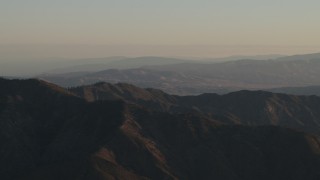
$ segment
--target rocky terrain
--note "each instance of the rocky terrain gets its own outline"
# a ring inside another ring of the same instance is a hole
[[[222,123],[229,124],[237,124],[254,126],[265,125],[271,125],[287,127],[309,132],[320,134],[320,97],[316,96],[301,96],[280,94],[262,91],[240,91],[231,93],[224,95],[211,94],[209,93],[196,96],[179,96],[166,94],[162,91],[154,89],[144,89],[128,84],[121,83],[117,84],[103,83],[98,83],[93,85],[77,87],[68,90],[89,101],[106,100],[121,100],[157,111],[176,113],[186,113],[188,112],[197,113],[208,118],[217,119]]]
[[[224,179],[228,180],[269,179],[316,180],[320,175],[320,167],[319,110],[320,98],[313,96],[296,96],[263,92],[240,91],[222,96],[214,94],[205,94],[198,96],[173,96],[155,89],[143,89],[127,84],[117,84],[99,83],[95,85],[66,89],[41,80],[12,80],[0,79],[0,178],[6,180],[38,180],[74,179],[79,180],[136,179]]]

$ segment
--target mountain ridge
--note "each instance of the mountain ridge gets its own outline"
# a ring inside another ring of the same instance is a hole
[[[222,179],[231,180],[260,179],[264,180],[273,179],[313,180],[319,177],[320,159],[320,140],[318,136],[282,127],[266,125],[257,126],[230,124],[223,123],[220,118],[214,118],[207,116],[202,112],[176,107],[171,112],[169,107],[162,109],[155,109],[150,105],[145,105],[137,103],[141,96],[133,94],[143,91],[151,96],[146,96],[145,101],[165,102],[169,101],[174,105],[179,98],[178,96],[173,97],[158,90],[151,89],[145,90],[126,84],[115,85],[99,83],[88,89],[92,91],[97,86],[106,93],[110,93],[111,99],[85,99],[70,89],[61,88],[43,81],[35,80],[6,80],[0,79],[0,153],[0,178],[6,180],[24,179],[41,180],[69,179],[90,180],[125,179]],[[209,99],[205,93],[201,98]],[[81,87],[76,87],[79,94]],[[219,95],[210,95],[215,98]]]
[[[160,111],[165,111],[174,113],[195,112],[199,112],[210,118],[220,118],[220,122],[225,123],[238,123],[248,125],[281,125],[319,134],[320,116],[320,97],[314,96],[299,96],[273,93],[265,91],[251,91],[245,90],[222,95],[207,93],[196,96],[179,96],[166,94],[162,91],[158,91],[151,89],[144,89],[130,85],[122,84],[99,83],[94,85],[75,88],[71,88],[70,91],[90,101],[101,100],[112,100],[119,99],[155,110]],[[253,108],[255,111],[251,112]]]

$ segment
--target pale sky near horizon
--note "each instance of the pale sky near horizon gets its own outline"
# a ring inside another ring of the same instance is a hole
[[[320,1],[316,0],[0,0],[0,44],[4,46],[21,44],[26,46],[31,45],[41,46],[41,44],[49,45],[100,45],[117,46],[120,54],[105,54],[101,53],[97,56],[118,55],[130,55],[128,46],[137,48],[141,46],[153,46],[162,47],[167,46],[163,51],[159,50],[158,54],[151,51],[145,55],[170,55],[184,56],[183,50],[175,52],[173,47],[170,53],[170,46],[184,46],[195,47],[204,46],[237,47],[269,47],[255,54],[281,53],[302,53],[316,51],[320,46],[320,25],[319,21],[320,13]],[[257,48],[253,48],[237,54],[254,54]],[[187,56],[201,56],[201,50],[192,54],[192,48]],[[47,52],[52,56],[65,56],[61,53]],[[207,52],[203,52],[203,56],[215,56],[210,53],[210,47]],[[222,55],[234,55],[230,50]],[[276,50],[278,46],[282,47],[283,51]],[[144,55],[142,51],[133,55]],[[304,50],[299,51],[299,47],[303,47]],[[28,54],[37,52],[31,50]],[[7,54],[15,51],[9,50]],[[227,51],[226,48],[220,51]]]

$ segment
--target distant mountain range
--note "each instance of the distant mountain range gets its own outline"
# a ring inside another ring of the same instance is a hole
[[[193,62],[192,60],[186,60],[174,58],[154,57],[140,57],[134,58],[120,57],[114,58],[101,58],[91,59],[73,60],[74,64],[78,64],[78,65],[63,67],[65,68],[59,68],[49,71],[49,73],[53,73],[55,74],[60,73],[81,72],[88,72],[101,71],[107,69],[123,69],[138,68],[144,66],[165,65]],[[82,62],[84,63],[79,64],[77,63]]]
[[[263,180],[281,180],[285,179],[298,180],[314,180],[320,177],[320,96],[298,96],[272,93],[261,91],[241,91],[221,96],[214,94],[204,94],[197,96],[180,96],[170,95],[156,89],[144,89],[128,84],[119,84],[99,83],[92,85],[66,89],[41,80],[8,80],[0,78],[0,177],[4,180],[68,180],[72,179],[87,180],[134,179],[213,179],[236,180],[258,179]]]
[[[69,63],[62,68],[57,68],[47,72],[56,74],[59,73],[82,72],[87,72],[100,71],[108,69],[126,69],[139,68],[147,66],[170,65],[174,64],[189,63],[202,63],[200,64],[214,63],[232,61],[243,59],[248,59],[263,60],[274,59],[284,57],[280,55],[259,55],[255,56],[236,56],[221,58],[201,59],[195,60],[191,59],[172,58],[162,57],[154,57],[150,56],[146,57],[138,57],[132,58],[124,57],[118,56],[120,57],[97,58],[87,59],[73,60],[69,60]]]
[[[244,89],[249,89],[253,90],[262,89],[268,89],[284,87],[294,87],[313,86],[320,85],[320,54],[309,54],[303,55],[284,57],[271,60],[254,60],[246,59],[234,61],[216,63],[192,62],[187,62],[177,63],[179,60],[166,59],[158,60],[164,63],[160,64],[157,60],[159,58],[145,58],[133,60],[134,64],[144,67],[129,69],[108,69],[96,72],[84,72],[53,74],[43,74],[38,77],[66,87],[84,85],[102,81],[115,83],[118,82],[124,82],[129,83],[143,87],[157,88],[172,94],[186,95],[189,94],[199,94],[209,92],[217,93],[221,94]],[[123,68],[127,62],[130,68],[130,60],[125,60],[114,62]]]
[[[56,74],[61,73],[80,72],[90,72],[99,71],[112,68],[120,69],[135,68],[150,65],[154,65],[175,64],[179,63],[192,62],[191,60],[180,59],[176,58],[154,57],[140,57],[132,58],[120,56],[114,56],[116,57],[97,58],[75,59],[54,58],[42,59],[28,60],[24,60],[8,62],[0,62],[0,68],[1,76],[8,76],[6,75],[15,76],[21,76],[28,77],[43,73]]]

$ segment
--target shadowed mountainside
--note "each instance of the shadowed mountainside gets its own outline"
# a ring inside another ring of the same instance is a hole
[[[10,81],[1,79],[0,100],[0,133],[1,169],[0,173],[1,179],[19,179],[30,175],[31,179],[40,179],[44,178],[53,179],[76,179],[84,177],[91,172],[88,164],[89,156],[96,151],[110,135],[114,133],[116,127],[120,126],[123,120],[123,113],[124,109],[123,104],[119,102],[98,103],[88,103],[72,94],[66,90],[55,85],[36,80],[14,80]]]
[[[276,93],[281,93],[297,95],[309,95],[307,96],[313,95],[320,96],[320,86],[308,86],[304,87],[287,87],[271,89],[267,89],[264,91],[268,91]]]
[[[222,123],[230,124],[255,125],[274,125],[292,128],[314,133],[320,134],[320,97],[314,96],[300,96],[279,94],[261,91],[240,91],[224,95],[210,94],[204,94],[197,96],[182,96],[170,95],[155,89],[144,89],[128,84],[120,84],[98,83],[91,86],[85,86],[69,89],[74,93],[90,101],[103,100],[114,100],[119,99],[158,111],[174,113],[181,113],[190,112],[199,113],[208,118],[217,119]]]
[[[5,180],[26,179],[38,180],[74,179],[81,180],[138,179],[220,179],[233,180],[260,179],[264,180],[271,179],[315,180],[319,177],[320,159],[320,139],[316,136],[289,129],[273,126],[261,126],[237,125],[230,123],[225,123],[223,119],[207,115],[205,110],[197,111],[190,108],[188,104],[191,99],[200,97],[181,97],[168,95],[158,90],[150,89],[146,90],[125,84],[115,85],[100,83],[90,87],[83,91],[82,87],[67,90],[53,84],[37,80],[10,80],[0,79],[0,177]],[[205,98],[206,102],[202,100],[193,103],[200,108],[199,102],[207,106],[217,100]],[[238,100],[250,97],[241,94],[250,94],[250,92],[239,92],[241,96]],[[156,108],[154,104],[169,103],[176,107],[160,105]],[[99,87],[101,92],[97,93],[95,86]],[[150,101],[150,105],[144,105],[144,101]],[[298,104],[306,101],[297,101]],[[251,108],[251,112],[257,111]]]

